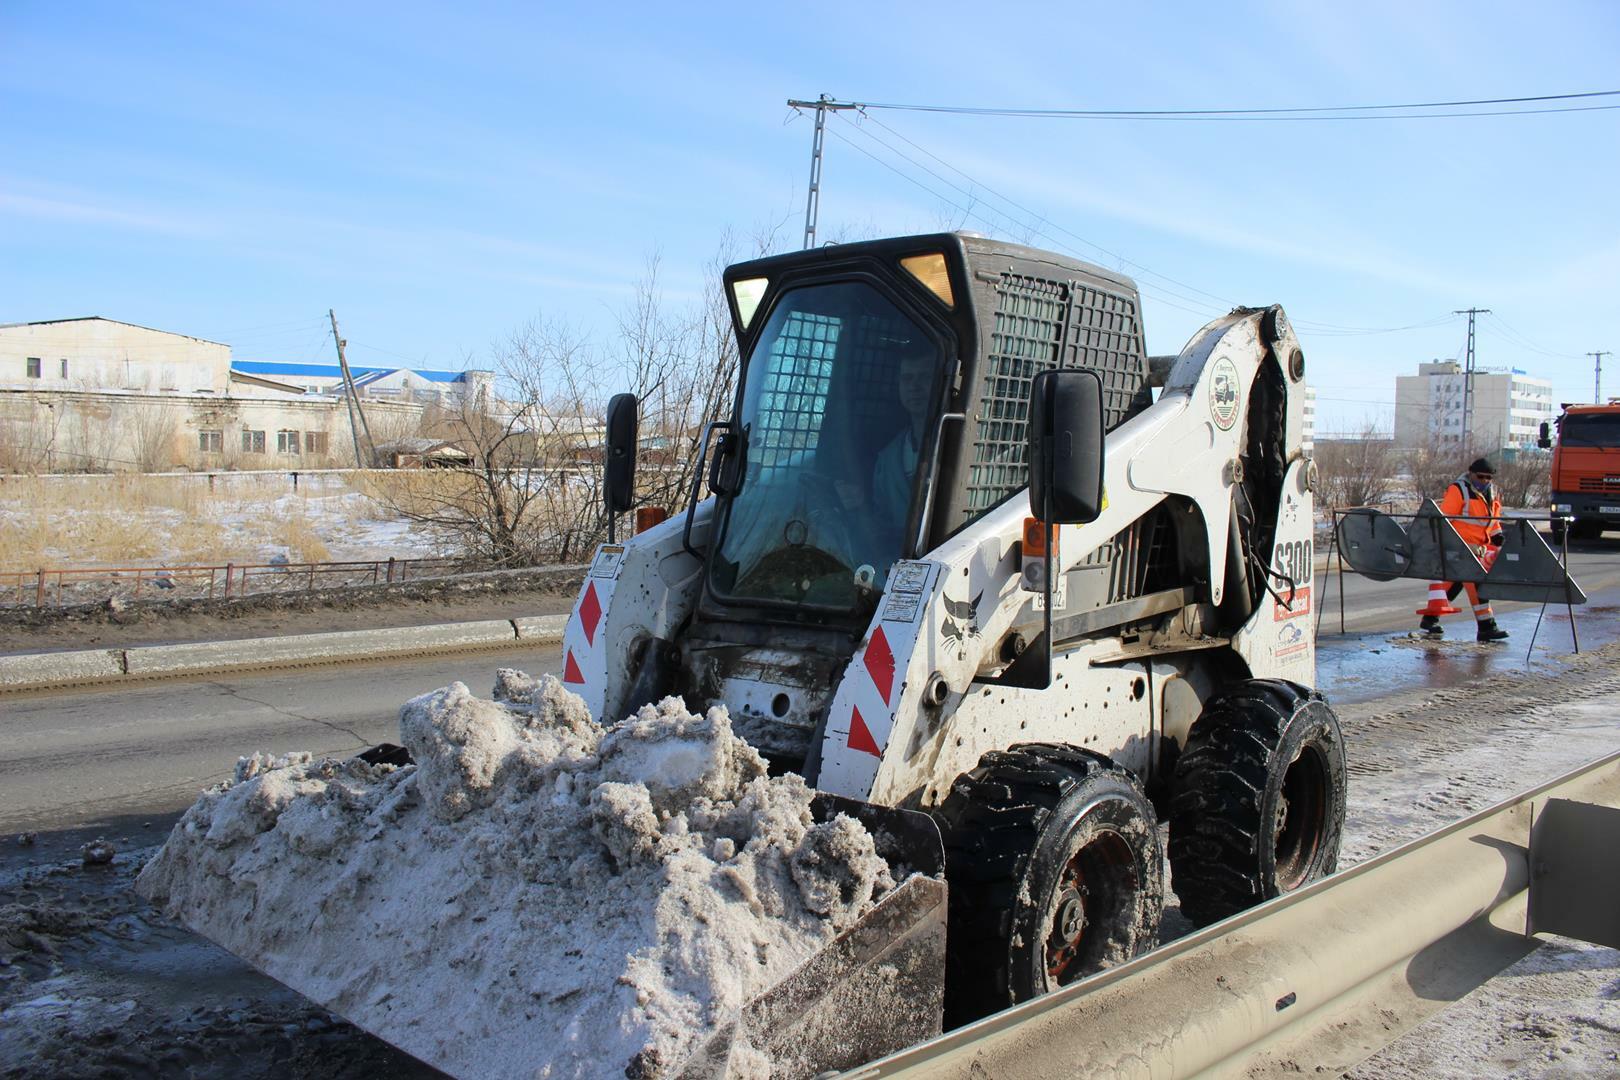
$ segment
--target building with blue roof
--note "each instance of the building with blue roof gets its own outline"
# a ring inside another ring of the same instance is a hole
[[[96,316],[0,325],[0,443],[30,458],[9,465],[27,471],[158,471],[179,467],[199,469],[307,468],[356,464],[357,456],[342,372],[336,363],[233,359],[230,345]],[[498,409],[492,372],[351,365],[356,396],[378,442],[414,435],[423,426],[424,410],[477,402]]]

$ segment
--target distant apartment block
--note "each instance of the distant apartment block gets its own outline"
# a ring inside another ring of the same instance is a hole
[[[1464,429],[1464,394],[1466,377],[1462,365],[1451,360],[1420,364],[1417,375],[1396,378],[1395,442],[1400,446],[1465,445],[1482,452],[1534,447],[1541,423],[1554,418],[1552,383],[1518,370],[1476,370],[1473,379],[1473,402],[1466,433]]]
[[[150,471],[179,467],[201,469],[349,466],[356,460],[338,365],[234,360],[227,344],[98,317],[0,325],[0,470],[97,471]],[[451,372],[399,368],[350,367],[377,442],[416,435],[426,407],[490,402],[494,375],[484,371]]]

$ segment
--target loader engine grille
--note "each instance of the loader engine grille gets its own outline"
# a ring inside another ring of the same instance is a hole
[[[996,288],[997,299],[983,372],[964,508],[965,520],[972,520],[1027,484],[1027,433],[1029,392],[1034,375],[1059,366],[1094,370],[1102,378],[1106,427],[1111,430],[1139,408],[1147,372],[1136,299],[1076,282],[1063,282],[1005,272]]]

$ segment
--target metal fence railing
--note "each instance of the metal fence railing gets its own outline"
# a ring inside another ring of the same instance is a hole
[[[98,602],[110,599],[230,599],[265,593],[304,591],[345,586],[389,584],[473,568],[462,559],[436,558],[359,560],[322,562],[122,567],[65,567],[0,572],[0,607],[46,608]]]

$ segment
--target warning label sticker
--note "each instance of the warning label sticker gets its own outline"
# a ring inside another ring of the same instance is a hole
[[[889,595],[883,610],[882,621],[891,622],[916,622],[922,606],[922,595],[915,593],[898,593]]]
[[[895,564],[889,579],[888,590],[892,592],[913,593],[921,593],[926,588],[932,567],[930,563],[922,562],[903,561]]]
[[[617,577],[622,567],[625,549],[623,545],[601,545],[593,561],[589,573],[591,577],[612,579]]]
[[[1274,621],[1282,621],[1309,614],[1311,610],[1311,586],[1302,586],[1295,590],[1292,603],[1274,602]],[[1287,593],[1282,593],[1283,599],[1287,600]]]
[[[887,622],[916,622],[920,616],[933,570],[933,564],[923,561],[903,561],[895,564],[890,573],[887,584],[887,596],[880,619]]]

